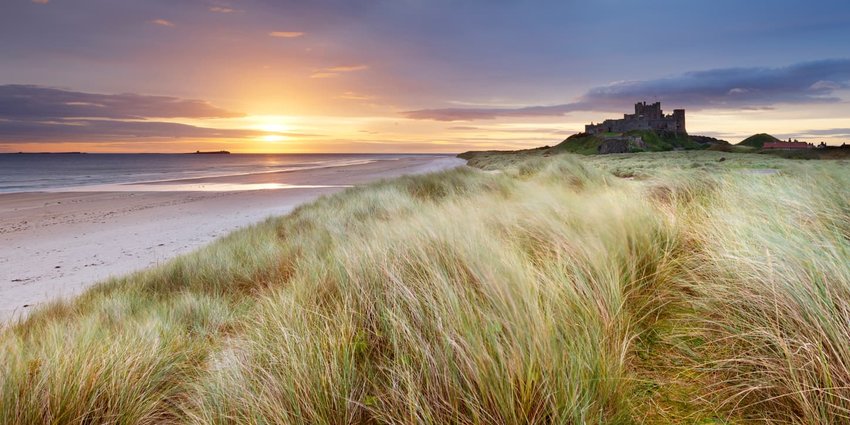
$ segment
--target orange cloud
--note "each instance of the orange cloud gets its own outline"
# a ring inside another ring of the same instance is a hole
[[[310,78],[318,79],[327,78],[333,78],[338,76],[339,74],[338,73],[328,72],[316,72],[311,75]]]
[[[369,65],[358,64],[360,65],[353,65],[339,66],[331,67],[319,70],[313,73],[309,78],[332,78],[337,77],[341,73],[357,72],[369,69]]]
[[[296,38],[301,37],[306,34],[304,32],[294,31],[273,31],[268,34],[269,36],[281,38]]]
[[[34,3],[41,4],[45,4],[49,3],[49,0],[30,0]]]
[[[337,97],[337,98],[347,100],[356,100],[358,101],[373,100],[374,96],[365,95],[363,94],[359,94],[355,92],[348,91]]]
[[[174,27],[175,25],[174,23],[165,19],[156,19],[149,22],[156,25],[157,25],[169,27]]]
[[[339,66],[328,68],[327,71],[334,72],[353,72],[365,70],[369,69],[369,65],[364,65]]]

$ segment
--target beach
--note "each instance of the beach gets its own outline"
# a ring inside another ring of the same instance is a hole
[[[0,321],[23,317],[36,306],[52,300],[71,297],[100,281],[163,263],[176,256],[192,251],[232,231],[272,216],[285,214],[300,205],[351,186],[403,175],[437,171],[462,165],[464,161],[455,158],[430,156],[393,159],[343,166],[264,173],[127,184],[96,185],[51,191],[0,194]]]

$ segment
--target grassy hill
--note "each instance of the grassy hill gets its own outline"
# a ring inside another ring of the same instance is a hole
[[[694,135],[689,135],[692,141],[703,145],[718,146],[725,146],[732,145],[728,141],[708,136]]]
[[[550,149],[550,153],[559,153],[566,152],[586,155],[597,154],[600,145],[610,138],[625,137],[641,137],[646,148],[632,150],[633,152],[640,151],[654,152],[659,151],[668,151],[678,149],[694,150],[699,149],[704,149],[714,144],[728,144],[728,142],[703,136],[690,136],[686,134],[667,132],[659,132],[648,130],[637,130],[624,133],[608,133],[592,135],[585,133],[580,133],[572,135],[559,144]]]
[[[457,156],[474,164],[488,163],[493,158],[504,155],[514,158],[536,157],[541,156],[545,157],[565,153],[585,155],[595,155],[599,153],[599,147],[609,139],[620,139],[630,137],[640,137],[644,145],[641,149],[633,145],[630,152],[658,152],[678,150],[711,150],[730,151],[731,146],[727,141],[706,136],[693,136],[668,132],[642,131],[638,130],[624,133],[610,133],[594,134],[580,133],[574,134],[555,146],[545,146],[536,148],[512,151],[471,151],[462,153]]]
[[[599,153],[599,147],[609,139],[640,137],[644,144],[644,148],[633,147],[630,152],[657,152],[677,150],[695,150],[719,148],[714,150],[729,150],[725,147],[731,146],[727,141],[706,136],[695,136],[670,132],[658,132],[650,130],[637,130],[624,133],[610,133],[594,134],[580,133],[574,134],[555,146],[546,146],[537,148],[513,151],[485,151],[479,152],[473,151],[461,153],[458,157],[468,160],[475,156],[480,154],[497,155],[501,154],[520,155],[542,155],[546,156],[563,153],[571,153],[585,155],[594,155]]]
[[[751,147],[757,149],[761,149],[765,143],[772,142],[779,142],[782,141],[773,136],[765,133],[760,133],[749,137],[738,143],[737,145],[742,146],[746,146]]]
[[[567,152],[588,155],[597,154],[599,145],[603,142],[605,135],[594,135],[583,133],[579,133],[570,136],[552,149],[556,153]]]
[[[691,139],[689,135],[680,133],[663,132],[649,131],[642,130],[624,133],[628,136],[640,136],[647,145],[647,151],[667,151],[677,149],[703,149],[707,147]]]

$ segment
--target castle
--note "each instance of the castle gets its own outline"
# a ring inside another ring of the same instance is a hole
[[[608,119],[599,124],[590,124],[585,126],[585,133],[592,134],[611,132],[620,133],[635,130],[650,130],[667,131],[679,133],[686,133],[685,124],[685,109],[675,109],[672,115],[664,115],[659,101],[650,105],[645,102],[635,103],[635,114],[625,114],[623,119]]]

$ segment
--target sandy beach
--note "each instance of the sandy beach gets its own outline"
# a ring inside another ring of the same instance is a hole
[[[54,299],[73,296],[102,280],[159,264],[181,254],[189,252],[234,230],[271,216],[285,214],[299,205],[350,186],[401,175],[431,172],[463,165],[464,161],[448,157],[416,157],[378,161],[366,164],[275,173],[254,174],[175,181],[76,188],[67,191],[0,194],[0,320],[23,317],[36,306]]]

